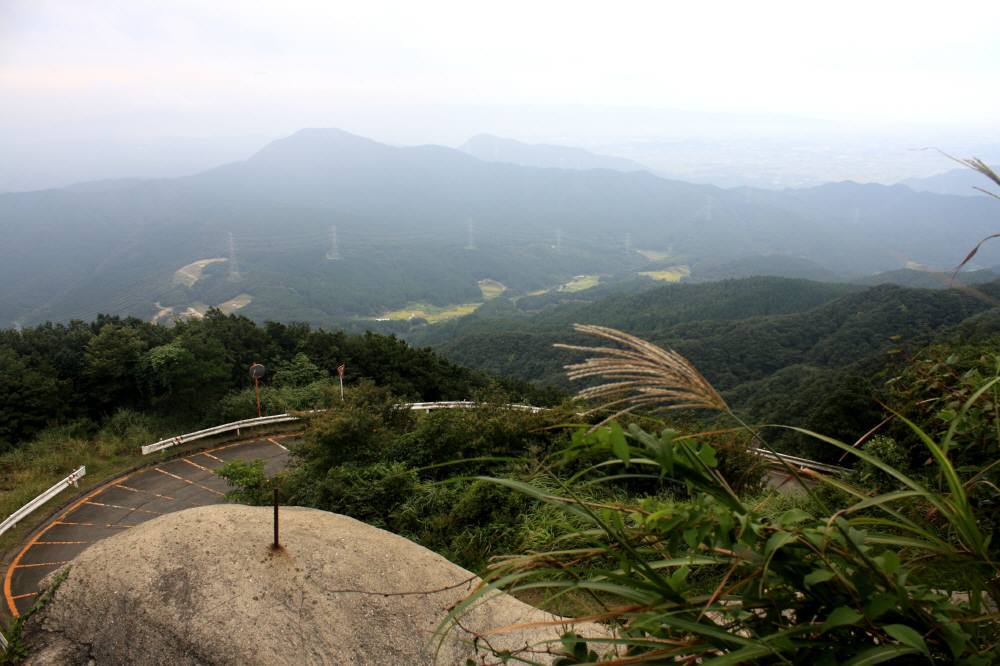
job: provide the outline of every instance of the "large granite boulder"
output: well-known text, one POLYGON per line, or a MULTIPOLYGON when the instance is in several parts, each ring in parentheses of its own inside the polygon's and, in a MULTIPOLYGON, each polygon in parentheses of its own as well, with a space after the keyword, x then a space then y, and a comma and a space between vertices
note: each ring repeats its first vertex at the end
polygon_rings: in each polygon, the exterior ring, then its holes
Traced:
MULTIPOLYGON (((344 516, 305 508, 281 508, 281 550, 272 551, 272 509, 218 504, 165 515, 95 544, 75 559, 49 605, 30 621, 25 635, 35 664, 337 664, 465 664, 469 658, 479 662, 491 656, 472 637, 493 629, 522 623, 551 622, 558 619, 498 592, 463 617, 443 638, 435 633, 450 609, 467 597, 481 581, 472 574, 411 541, 344 516)), ((556 641, 565 628, 557 623, 489 635, 492 647, 517 650, 533 644, 532 658, 546 663, 545 641, 556 641)), ((601 633, 597 626, 576 629, 601 633)))

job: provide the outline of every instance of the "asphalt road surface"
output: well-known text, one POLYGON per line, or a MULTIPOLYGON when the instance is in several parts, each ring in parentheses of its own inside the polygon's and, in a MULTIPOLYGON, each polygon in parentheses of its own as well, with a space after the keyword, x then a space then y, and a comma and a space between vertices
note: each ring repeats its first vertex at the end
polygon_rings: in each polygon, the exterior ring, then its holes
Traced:
POLYGON ((198 452, 124 475, 100 486, 59 512, 38 530, 12 561, 4 576, 4 595, 8 611, 15 617, 29 611, 38 593, 38 584, 45 576, 68 562, 93 543, 160 515, 189 508, 224 502, 228 484, 212 471, 231 461, 262 459, 268 476, 286 467, 289 452, 285 446, 294 435, 280 435, 243 440, 198 452))

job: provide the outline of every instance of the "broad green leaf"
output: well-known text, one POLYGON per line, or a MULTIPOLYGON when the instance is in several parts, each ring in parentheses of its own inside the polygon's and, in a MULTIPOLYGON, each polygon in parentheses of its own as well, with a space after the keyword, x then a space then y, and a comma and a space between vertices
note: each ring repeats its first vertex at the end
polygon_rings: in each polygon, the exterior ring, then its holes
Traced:
POLYGON ((832 611, 821 627, 820 632, 823 633, 831 629, 841 626, 852 625, 863 619, 863 615, 852 608, 845 606, 840 606, 832 611))
POLYGON ((835 577, 834 572, 826 569, 817 569, 805 576, 803 580, 804 584, 808 587, 827 581, 835 577))
POLYGON ((883 630, 892 637, 905 645, 915 649, 929 657, 929 652, 926 643, 920 633, 908 626, 900 624, 884 625, 883 630))
POLYGON ((627 442, 623 431, 620 425, 616 422, 611 422, 610 441, 612 453, 627 465, 630 460, 630 448, 627 442))
POLYGON ((672 589, 677 592, 681 592, 683 590, 685 582, 690 570, 686 566, 682 566, 675 571, 670 577, 668 581, 672 589))
POLYGON ((875 561, 881 563, 886 573, 891 574, 895 573, 899 568, 900 564, 900 560, 897 554, 892 551, 886 551, 874 558, 875 561))
POLYGON ((970 635, 962 631, 957 623, 945 623, 939 626, 942 637, 956 659, 963 653, 967 644, 970 635))
POLYGON ((714 469, 718 464, 714 448, 707 444, 703 444, 699 449, 697 453, 698 458, 708 467, 714 469))
POLYGON ((901 656, 917 652, 919 651, 905 646, 895 645, 881 646, 863 651, 853 658, 843 664, 843 666, 871 666, 891 660, 901 656))
POLYGON ((780 548, 796 540, 797 536, 793 533, 787 532, 776 532, 770 536, 765 546, 765 557, 769 558, 780 548))
POLYGON ((893 596, 885 594, 881 594, 871 598, 866 606, 865 611, 867 617, 871 619, 875 619, 881 616, 889 610, 897 605, 897 599, 893 596))
POLYGON ((804 521, 813 518, 810 514, 799 508, 794 508, 785 512, 779 519, 779 524, 783 527, 788 528, 804 521))

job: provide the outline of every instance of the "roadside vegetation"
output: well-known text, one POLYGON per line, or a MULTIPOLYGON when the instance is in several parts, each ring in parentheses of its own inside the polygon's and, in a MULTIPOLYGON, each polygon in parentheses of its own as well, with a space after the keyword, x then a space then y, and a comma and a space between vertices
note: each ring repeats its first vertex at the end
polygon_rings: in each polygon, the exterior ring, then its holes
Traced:
MULTIPOLYGON (((498 384, 520 399, 543 403, 552 398, 518 382, 498 383, 481 373, 456 366, 425 350, 417 350, 394 338, 372 334, 356 335, 314 330, 305 325, 255 324, 247 319, 211 311, 204 319, 163 328, 132 318, 102 317, 95 321, 0 331, 0 455, 0 515, 5 517, 81 465, 88 467, 81 484, 84 489, 145 461, 139 450, 142 445, 202 427, 256 416, 256 398, 247 373, 250 363, 263 362, 269 368, 260 391, 263 414, 327 407, 339 396, 336 365, 346 363, 346 386, 373 381, 392 390, 402 400, 467 399, 498 384)), ((31 521, 0 537, 0 549, 14 542, 31 521)))
POLYGON ((992 664, 998 659, 998 554, 991 537, 997 521, 1000 359, 990 341, 965 346, 940 343, 924 349, 885 383, 892 400, 871 425, 880 426, 860 442, 784 426, 749 427, 687 359, 612 329, 580 326, 580 334, 604 337, 599 347, 570 346, 591 358, 569 368, 571 377, 593 381, 579 396, 605 408, 580 417, 580 402, 534 414, 503 408, 507 395, 483 395, 479 410, 444 410, 421 417, 394 407, 398 399, 376 386, 356 386, 346 402, 310 419, 304 442, 292 450, 293 466, 271 481, 257 463, 232 464, 221 473, 234 485, 233 500, 266 504, 276 483, 286 502, 346 514, 407 537, 484 576, 488 583, 452 612, 455 621, 482 596, 500 589, 579 622, 603 622, 614 631, 614 640, 565 634, 563 643, 496 655, 496 663, 536 663, 541 654, 559 653, 562 664, 623 663, 816 663, 820 664, 931 663, 992 664), (831 457, 853 470, 848 478, 823 477, 800 470, 783 470, 802 479, 796 493, 780 494, 763 486, 761 460, 747 453, 748 444, 768 448, 771 434, 792 429, 831 451, 831 457))

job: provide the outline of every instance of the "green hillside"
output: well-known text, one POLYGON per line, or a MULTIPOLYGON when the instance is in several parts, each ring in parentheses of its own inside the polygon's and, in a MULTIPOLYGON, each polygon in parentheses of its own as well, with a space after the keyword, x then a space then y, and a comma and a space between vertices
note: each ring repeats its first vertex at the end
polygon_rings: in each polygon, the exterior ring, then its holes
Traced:
POLYGON ((959 326, 975 326, 979 339, 1000 331, 1000 318, 993 317, 1000 294, 1000 281, 980 285, 977 295, 955 290, 921 290, 888 285, 867 288, 776 278, 752 278, 714 283, 665 286, 635 294, 610 295, 591 303, 563 303, 530 314, 511 306, 436 327, 425 327, 410 335, 416 344, 427 345, 458 363, 503 375, 570 388, 561 368, 577 357, 552 347, 555 342, 585 343, 569 327, 575 322, 603 325, 621 329, 685 355, 734 405, 750 417, 764 421, 780 415, 784 420, 802 424, 835 424, 841 431, 859 435, 870 426, 878 405, 873 401, 888 369, 929 342, 959 326))
MULTIPOLYGON (((393 147, 333 129, 309 129, 269 144, 249 159, 183 178, 141 181, 127 179, 90 186, 0 195, 0 326, 93 318, 98 312, 151 318, 184 316, 240 298, 241 312, 256 320, 299 320, 335 326, 420 304, 443 308, 477 302, 479 280, 498 280, 515 296, 636 276, 639 272, 698 281, 765 274, 828 279, 895 269, 910 260, 929 265, 952 265, 993 228, 995 212, 988 199, 917 193, 904 187, 834 183, 809 189, 780 191, 728 190, 664 179, 645 172, 540 168, 479 160, 458 150, 437 146, 393 147), (175 280, 175 273, 194 262, 216 260, 195 283, 175 280)), ((978 259, 991 261, 999 250, 986 246, 978 259)))

